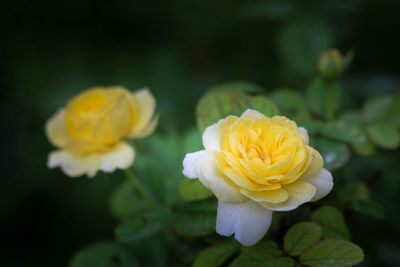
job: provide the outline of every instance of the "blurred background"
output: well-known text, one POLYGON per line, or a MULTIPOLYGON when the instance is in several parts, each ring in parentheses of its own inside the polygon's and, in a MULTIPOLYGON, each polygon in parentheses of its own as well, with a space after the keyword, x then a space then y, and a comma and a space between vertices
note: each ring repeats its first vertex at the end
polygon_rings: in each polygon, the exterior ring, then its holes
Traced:
MULTIPOLYGON (((98 240, 112 239, 115 220, 108 211, 108 198, 115 185, 122 181, 121 175, 99 175, 94 179, 65 177, 59 169, 51 170, 46 168, 47 155, 53 148, 47 140, 44 131, 45 121, 73 96, 82 90, 98 85, 122 85, 132 90, 148 86, 156 97, 160 116, 159 136, 171 131, 181 132, 195 126, 195 105, 198 99, 209 87, 222 82, 248 80, 263 86, 269 92, 282 87, 304 91, 315 72, 315 56, 328 48, 338 48, 343 52, 354 49, 355 55, 352 65, 342 78, 344 110, 360 109, 365 99, 387 93, 400 92, 399 35, 400 22, 399 17, 400 1, 385 1, 290 0, 254 1, 225 0, 163 1, 2 1, 1 30, 1 107, 0 194, 1 202, 0 233, 3 245, 0 254, 0 266, 65 266, 74 252, 83 246, 98 240)), ((351 168, 359 175, 354 179, 370 180, 373 198, 385 206, 385 221, 361 217, 349 222, 354 242, 362 247, 366 254, 365 266, 399 266, 400 258, 400 217, 397 204, 400 200, 400 170, 397 162, 400 157, 399 151, 385 151, 380 158, 356 156, 351 168)))

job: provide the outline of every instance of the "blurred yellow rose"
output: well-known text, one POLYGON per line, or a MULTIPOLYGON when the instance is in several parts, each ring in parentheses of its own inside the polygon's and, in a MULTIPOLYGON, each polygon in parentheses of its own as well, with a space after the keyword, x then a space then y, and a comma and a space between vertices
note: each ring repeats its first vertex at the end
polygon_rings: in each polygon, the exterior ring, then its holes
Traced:
POLYGON ((154 118, 155 104, 155 99, 148 89, 143 89, 133 93, 122 87, 94 87, 83 92, 71 99, 67 105, 50 118, 46 124, 46 133, 49 140, 52 144, 60 149, 50 153, 47 165, 51 168, 60 166, 65 173, 70 176, 79 176, 83 174, 93 177, 99 169, 107 172, 113 172, 116 168, 127 169, 134 161, 134 151, 132 147, 123 141, 124 139, 145 137, 153 132, 158 122, 158 117, 154 118))
POLYGON ((264 236, 270 225, 273 211, 286 211, 294 209, 305 202, 318 200, 328 194, 333 186, 332 177, 329 171, 323 169, 323 160, 319 153, 308 145, 308 135, 306 129, 297 126, 295 122, 281 116, 277 116, 270 118, 256 111, 250 109, 243 113, 241 117, 229 116, 206 129, 203 134, 203 143, 205 150, 187 154, 183 162, 184 169, 183 174, 189 178, 199 178, 204 185, 214 192, 218 199, 217 232, 222 235, 229 236, 234 233, 236 238, 244 245, 252 245, 256 243, 264 236))

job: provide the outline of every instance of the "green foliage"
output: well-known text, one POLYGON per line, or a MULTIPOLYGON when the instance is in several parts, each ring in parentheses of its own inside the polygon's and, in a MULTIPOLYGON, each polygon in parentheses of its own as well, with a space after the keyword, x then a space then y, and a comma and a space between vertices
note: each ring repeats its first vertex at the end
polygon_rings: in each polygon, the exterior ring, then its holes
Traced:
POLYGON ((346 164, 350 157, 350 152, 348 146, 345 144, 328 138, 322 137, 311 136, 310 139, 311 146, 319 151, 324 160, 324 167, 329 170, 333 170, 343 166, 346 164))
POLYGON ((296 263, 293 259, 287 257, 283 257, 283 253, 275 242, 264 240, 251 247, 242 247, 242 253, 229 265, 230 267, 249 266, 270 266, 268 267, 276 266, 280 266, 287 267, 291 266, 295 267, 296 263))
POLYGON ((279 89, 271 94, 271 98, 278 106, 283 115, 294 120, 298 119, 303 120, 309 118, 309 113, 306 106, 305 101, 302 95, 301 95, 295 91, 288 89, 279 89))
POLYGON ((230 241, 221 243, 215 245, 204 250, 199 254, 195 261, 193 265, 195 267, 215 267, 219 266, 225 262, 228 258, 232 256, 235 251, 239 249, 239 243, 235 241, 230 241))
POLYGON ((312 221, 316 223, 321 226, 322 230, 322 237, 327 239, 331 238, 336 239, 343 239, 348 240, 350 239, 350 235, 349 231, 342 214, 339 210, 333 207, 329 206, 323 206, 314 212, 311 217, 312 221))
POLYGON ((215 231, 216 213, 216 203, 212 202, 208 200, 198 201, 187 203, 181 203, 177 208, 175 219, 174 217, 173 229, 177 234, 182 236, 189 237, 203 236, 211 233, 215 231))
POLYGON ((352 207, 354 210, 359 212, 373 217, 379 219, 383 219, 384 217, 384 211, 382 206, 378 203, 374 201, 365 199, 357 199, 352 202, 352 207))
POLYGON ((156 210, 158 209, 142 213, 141 213, 131 217, 124 219, 116 228, 115 232, 117 241, 122 242, 129 242, 139 240, 145 238, 158 232, 162 230, 169 223, 170 217, 170 212, 163 210, 156 210))
POLYGON ((230 89, 223 85, 224 90, 212 90, 207 93, 199 101, 196 108, 197 121, 199 129, 202 132, 209 126, 215 123, 219 120, 229 115, 233 115, 240 116, 247 108, 252 108, 268 116, 278 115, 278 110, 275 104, 267 98, 263 96, 248 96, 241 93, 237 93, 238 90, 234 83, 229 85, 233 87, 233 92, 228 90, 230 89))
POLYGON ((374 153, 375 149, 374 145, 370 142, 364 130, 364 124, 362 114, 359 112, 352 111, 354 112, 347 112, 341 115, 338 121, 338 126, 346 132, 351 132, 353 136, 348 139, 351 144, 353 149, 359 154, 365 156, 370 155, 374 153))
POLYGON ((372 141, 373 142, 377 145, 383 148, 390 149, 394 149, 398 147, 400 143, 400 138, 399 133, 397 128, 387 123, 381 123, 377 122, 377 123, 370 124, 366 126, 366 130, 368 135, 372 141))
POLYGON ((181 183, 179 187, 179 195, 182 200, 186 201, 199 200, 210 197, 214 194, 207 188, 197 179, 184 179, 181 183))
POLYGON ((328 82, 318 77, 316 77, 307 88, 307 103, 310 109, 315 115, 332 120, 335 114, 339 108, 341 103, 341 93, 340 88, 337 82, 328 82))
POLYGON ((369 100, 365 104, 363 110, 363 118, 366 123, 366 132, 373 143, 382 148, 387 149, 396 149, 400 144, 400 137, 399 133, 400 123, 399 115, 400 111, 400 95, 391 96, 387 95, 369 100))
POLYGON ((327 239, 329 240, 324 240, 317 243, 304 251, 300 257, 300 262, 305 265, 315 267, 341 267, 355 265, 361 262, 364 256, 362 251, 359 247, 352 243, 344 240, 339 240, 327 239))
POLYGON ((322 21, 316 18, 312 18, 308 17, 307 19, 302 19, 293 21, 286 25, 280 30, 278 38, 278 50, 283 62, 292 72, 303 75, 312 75, 315 71, 315 61, 318 54, 332 46, 333 38, 330 28, 322 21))
POLYGON ((246 254, 242 254, 242 255, 235 259, 229 266, 232 267, 253 266, 274 267, 294 267, 297 265, 296 261, 291 258, 287 257, 282 257, 266 259, 262 259, 254 258, 246 254))
POLYGON ((338 197, 340 201, 347 203, 351 202, 354 200, 365 200, 369 199, 369 190, 367 186, 363 183, 348 183, 338 189, 338 197))
POLYGON ((264 94, 264 89, 260 86, 256 84, 250 82, 244 81, 236 81, 234 82, 229 82, 217 85, 217 86, 212 87, 207 91, 228 91, 234 93, 240 93, 248 95, 264 94))
POLYGON ((122 246, 117 244, 113 242, 99 242, 84 248, 74 255, 70 263, 70 267, 86 267, 90 266, 107 267, 131 267, 138 266, 135 260, 127 249, 122 246))
POLYGON ((308 247, 319 240, 320 240, 322 233, 321 227, 314 223, 310 222, 302 222, 295 225, 291 228, 289 230, 286 234, 284 238, 284 248, 287 253, 292 256, 300 255, 301 252, 308 247))
POLYGON ((124 181, 114 189, 110 197, 110 201, 109 203, 111 212, 115 217, 119 218, 123 218, 129 216, 134 215, 143 211, 149 208, 149 204, 147 202, 143 201, 134 188, 129 180, 124 181))
POLYGON ((392 104, 393 98, 390 96, 384 96, 380 97, 371 99, 365 103, 363 110, 363 116, 366 122, 376 122, 380 120, 381 118, 385 117, 385 115, 387 111, 392 104))

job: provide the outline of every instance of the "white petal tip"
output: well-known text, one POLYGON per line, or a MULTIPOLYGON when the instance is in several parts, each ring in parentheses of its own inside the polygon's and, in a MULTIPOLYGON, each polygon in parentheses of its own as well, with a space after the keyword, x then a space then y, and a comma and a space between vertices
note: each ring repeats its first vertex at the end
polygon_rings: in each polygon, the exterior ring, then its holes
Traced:
POLYGON ((187 177, 192 179, 194 178, 198 178, 198 173, 197 173, 195 161, 200 157, 206 153, 205 150, 200 150, 202 151, 199 151, 191 153, 187 153, 183 161, 183 174, 187 177))
POLYGON ((323 168, 322 167, 321 171, 314 176, 310 178, 306 179, 306 181, 311 183, 315 186, 316 190, 316 192, 314 196, 311 200, 312 201, 316 201, 326 196, 332 189, 334 184, 333 183, 333 178, 331 172, 323 168))

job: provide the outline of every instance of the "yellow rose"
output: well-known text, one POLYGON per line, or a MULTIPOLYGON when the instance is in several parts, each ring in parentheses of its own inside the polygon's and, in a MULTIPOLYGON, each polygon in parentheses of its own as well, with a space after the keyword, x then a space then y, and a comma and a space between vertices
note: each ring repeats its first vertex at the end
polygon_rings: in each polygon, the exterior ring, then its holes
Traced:
POLYGON ((289 211, 308 201, 315 201, 327 195, 333 186, 331 173, 323 168, 323 160, 319 153, 308 145, 308 135, 306 129, 297 126, 295 122, 281 116, 277 116, 270 118, 256 111, 249 109, 239 117, 229 116, 210 126, 203 132, 203 143, 205 150, 187 154, 183 162, 184 169, 182 173, 189 178, 197 178, 218 197, 218 209, 216 229, 219 234, 229 236, 235 233, 235 238, 244 245, 254 245, 264 236, 270 225, 273 211, 289 211))
POLYGON ((145 137, 153 132, 158 122, 158 117, 153 118, 155 109, 155 99, 148 89, 143 89, 133 93, 122 87, 94 87, 83 92, 71 99, 67 105, 50 118, 46 124, 46 133, 49 140, 52 144, 60 149, 50 153, 47 165, 51 168, 60 166, 66 174, 73 177, 86 174, 90 177, 94 176, 99 169, 107 172, 113 172, 116 168, 127 169, 134 161, 134 151, 132 147, 123 141, 124 139, 145 137))

